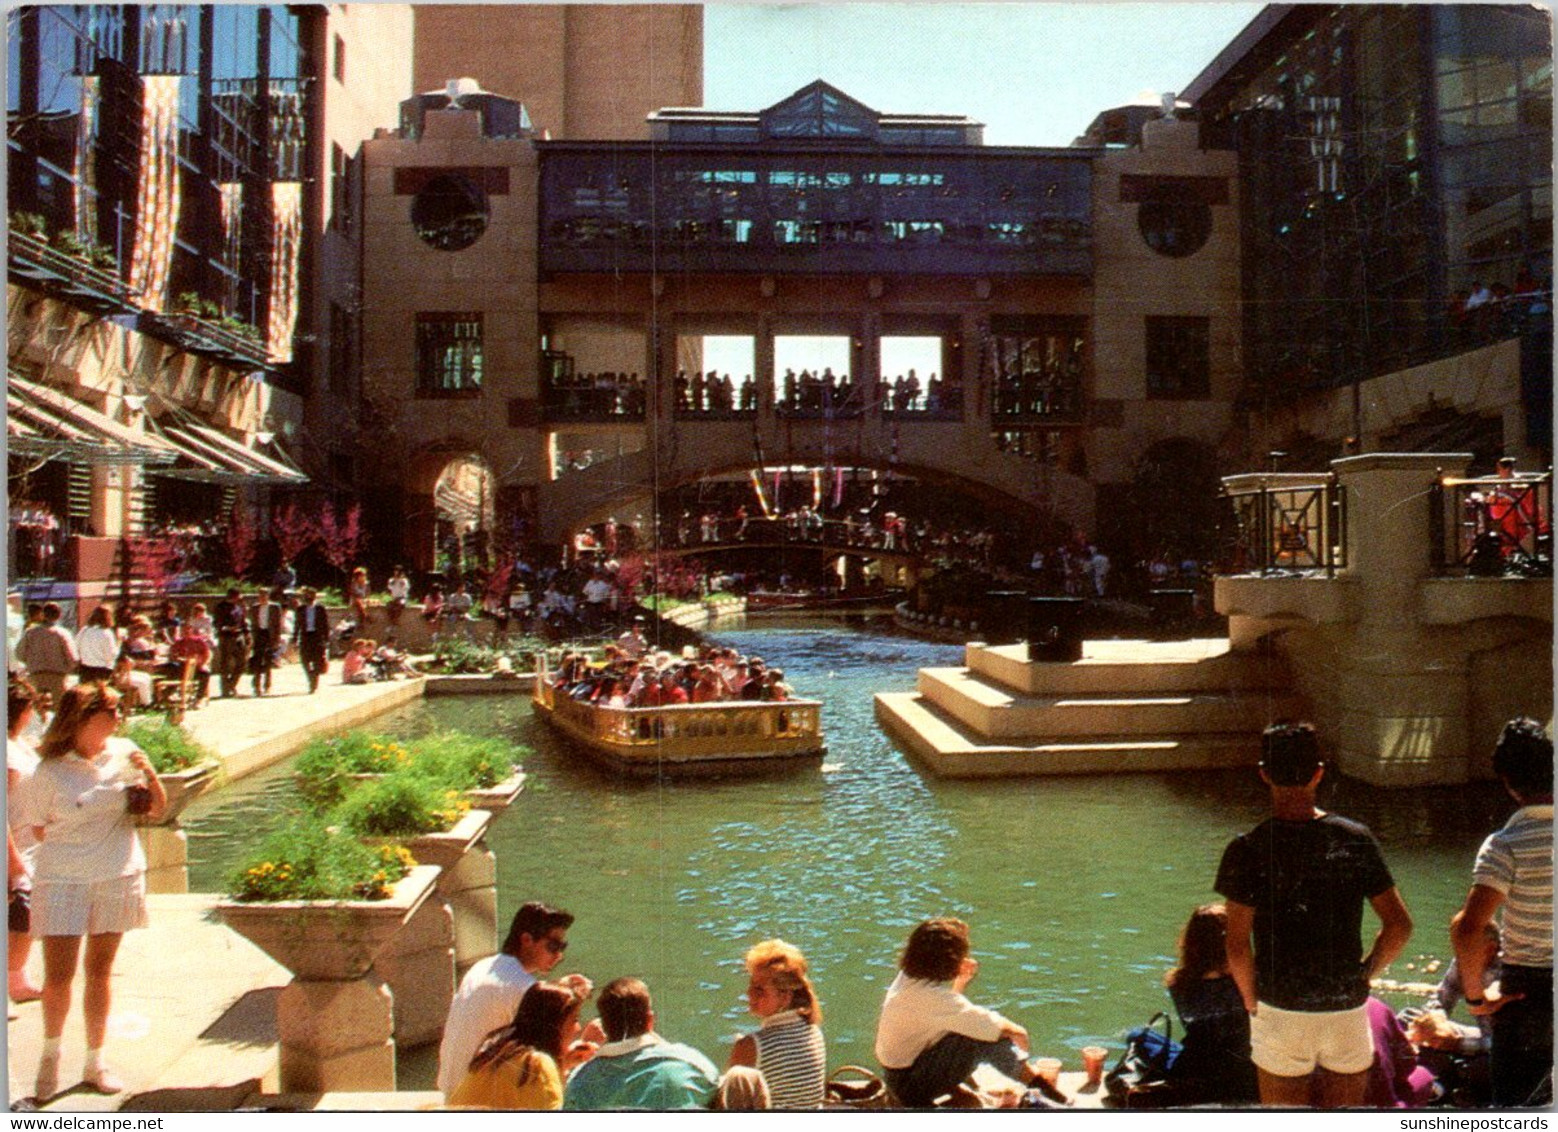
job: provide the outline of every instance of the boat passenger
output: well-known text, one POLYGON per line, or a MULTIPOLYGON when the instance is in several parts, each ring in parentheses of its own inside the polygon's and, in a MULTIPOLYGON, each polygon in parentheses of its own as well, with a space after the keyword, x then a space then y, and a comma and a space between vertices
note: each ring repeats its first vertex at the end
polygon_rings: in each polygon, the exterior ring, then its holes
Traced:
POLYGON ((577 1017, 584 998, 572 987, 558 983, 538 982, 527 989, 510 1024, 488 1036, 470 1062, 468 1072, 448 1096, 449 1105, 505 1110, 555 1111, 562 1108, 564 1077, 593 1055, 595 1046, 578 1040, 582 1031, 577 1017))
POLYGON ((798 947, 778 939, 761 942, 747 952, 744 960, 749 976, 747 995, 749 1012, 763 1021, 760 1029, 737 1040, 732 1049, 728 1065, 754 1067, 764 1076, 774 1109, 819 1109, 824 1102, 826 1061, 820 1006, 808 975, 808 963, 798 947))

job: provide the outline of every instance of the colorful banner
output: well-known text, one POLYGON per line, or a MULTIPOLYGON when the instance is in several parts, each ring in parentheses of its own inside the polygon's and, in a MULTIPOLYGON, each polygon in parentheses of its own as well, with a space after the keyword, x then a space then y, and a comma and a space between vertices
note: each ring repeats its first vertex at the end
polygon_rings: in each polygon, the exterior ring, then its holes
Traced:
POLYGON ((772 507, 764 489, 761 477, 757 469, 751 469, 749 473, 755 495, 765 518, 772 518, 774 513, 772 507))
POLYGON ((85 239, 94 244, 98 242, 98 215, 96 193, 96 161, 99 105, 101 98, 101 78, 94 75, 82 75, 81 80, 81 96, 74 155, 74 210, 76 229, 85 239))
POLYGON ((163 310, 180 207, 180 181, 177 162, 178 114, 181 75, 146 75, 142 77, 143 103, 133 249, 127 279, 128 287, 146 309, 156 312, 163 310))
POLYGON ((269 357, 280 364, 291 361, 293 353, 293 335, 297 324, 299 287, 299 257, 302 232, 302 184, 298 182, 277 182, 272 185, 272 266, 268 324, 265 339, 269 357))

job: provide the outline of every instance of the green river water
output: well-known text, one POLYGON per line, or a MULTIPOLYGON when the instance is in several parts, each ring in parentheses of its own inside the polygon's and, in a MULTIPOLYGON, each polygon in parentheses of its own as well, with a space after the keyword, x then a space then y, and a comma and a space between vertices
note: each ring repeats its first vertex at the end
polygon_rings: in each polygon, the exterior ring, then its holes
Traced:
MULTIPOLYGON (((1077 1067, 1077 1049, 1096 1042, 1119 1049, 1119 1036, 1168 1003, 1160 981, 1191 907, 1208 899, 1225 842, 1264 817, 1265 794, 1252 771, 947 782, 923 774, 875 725, 872 693, 912 688, 918 667, 961 663, 961 649, 905 637, 881 621, 785 620, 715 630, 714 637, 782 668, 799 695, 821 699, 830 752, 821 769, 758 781, 626 783, 596 770, 532 718, 525 698, 429 699, 375 720, 373 728, 406 735, 441 726, 504 735, 530 746, 527 789, 488 838, 498 858, 500 925, 528 898, 566 906, 577 918, 562 971, 583 971, 599 984, 625 973, 645 978, 654 996, 661 1033, 697 1045, 722 1064, 731 1039, 753 1021, 744 1013, 741 953, 759 939, 780 936, 805 950, 823 1006, 830 1064, 870 1063, 876 1012, 908 930, 925 916, 953 914, 969 921, 981 971, 969 994, 1028 1026, 1035 1046, 1077 1067)), ((1369 824, 1378 837, 1418 927, 1392 978, 1438 980, 1423 969, 1431 958, 1448 959, 1447 922, 1465 894, 1476 847, 1514 808, 1494 785, 1385 792, 1345 779, 1323 787, 1321 805, 1369 824)), ((240 857, 291 802, 290 768, 283 763, 198 802, 188 814, 192 891, 220 890, 240 857)), ((402 1087, 425 1087, 432 1077, 432 1054, 403 1056, 402 1087)))

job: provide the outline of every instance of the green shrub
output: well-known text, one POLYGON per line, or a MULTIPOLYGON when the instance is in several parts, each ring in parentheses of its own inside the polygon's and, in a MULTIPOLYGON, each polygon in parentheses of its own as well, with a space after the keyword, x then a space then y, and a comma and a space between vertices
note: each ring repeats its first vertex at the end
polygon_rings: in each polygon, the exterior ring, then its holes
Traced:
POLYGON ((456 789, 435 781, 408 768, 362 784, 353 789, 331 814, 331 819, 360 837, 404 837, 449 830, 470 807, 456 789))
POLYGON ((401 846, 369 847, 349 833, 332 831, 320 817, 298 817, 266 838, 233 874, 228 885, 233 899, 244 902, 271 902, 287 900, 315 900, 386 899, 391 886, 404 877, 414 863, 410 853, 401 846))
POLYGON ((316 808, 323 809, 336 805, 343 799, 354 780, 352 776, 366 774, 385 774, 405 769, 411 765, 411 756, 406 747, 384 736, 361 731, 352 731, 342 735, 312 740, 300 754, 294 766, 301 793, 316 808))
POLYGON ((426 736, 409 742, 412 771, 437 783, 461 790, 490 788, 509 776, 524 750, 499 739, 481 737, 455 731, 426 736))
POLYGON ((23 234, 43 239, 47 231, 47 223, 45 217, 40 214, 31 212, 10 212, 9 217, 9 228, 23 234))
POLYGON ((194 740, 180 727, 162 716, 149 715, 134 718, 125 725, 124 734, 147 754, 154 768, 159 774, 181 771, 203 762, 216 760, 216 755, 194 740))

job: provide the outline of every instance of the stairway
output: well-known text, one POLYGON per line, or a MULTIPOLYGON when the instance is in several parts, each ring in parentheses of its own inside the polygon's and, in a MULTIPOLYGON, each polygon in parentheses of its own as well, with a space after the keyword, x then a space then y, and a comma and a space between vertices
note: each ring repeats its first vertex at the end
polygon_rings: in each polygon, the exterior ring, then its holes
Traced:
POLYGON ((1258 760, 1260 731, 1277 719, 1302 717, 1306 712, 1282 660, 1274 654, 1230 651, 1227 640, 1172 641, 1089 641, 1082 659, 1073 663, 1030 662, 1026 645, 967 645, 964 667, 920 669, 915 692, 877 694, 874 707, 881 725, 937 776, 952 778, 1136 772, 1251 766, 1258 760))

